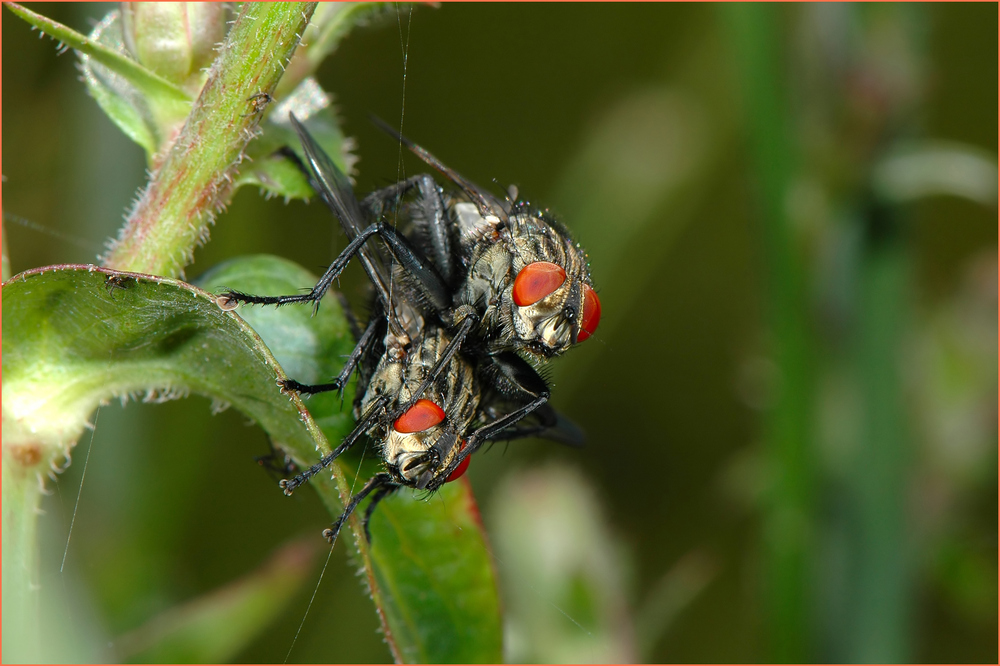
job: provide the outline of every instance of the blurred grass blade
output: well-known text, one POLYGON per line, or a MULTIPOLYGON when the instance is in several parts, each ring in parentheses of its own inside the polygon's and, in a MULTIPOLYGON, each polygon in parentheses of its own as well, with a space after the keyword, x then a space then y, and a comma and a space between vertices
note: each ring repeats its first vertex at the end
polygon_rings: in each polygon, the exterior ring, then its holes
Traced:
POLYGON ((679 559, 652 587, 647 593, 642 605, 636 613, 636 632, 641 655, 647 658, 664 636, 674 625, 677 619, 718 575, 720 567, 716 557, 707 551, 693 550, 679 559))
POLYGON ((50 37, 92 58, 104 66, 126 79, 151 99, 165 102, 170 100, 190 103, 190 96, 174 84, 145 68, 137 62, 64 25, 36 13, 18 4, 10 2, 4 4, 14 13, 50 37))
POLYGON ((814 559, 812 536, 808 528, 814 521, 816 470, 813 424, 814 392, 813 346, 806 313, 806 283, 788 213, 788 195, 797 160, 790 134, 792 124, 787 105, 790 95, 782 67, 782 33, 779 27, 780 9, 774 5, 738 4, 721 6, 732 41, 740 79, 752 165, 759 190, 758 233, 760 240, 765 320, 772 343, 771 352, 779 373, 775 401, 765 423, 765 444, 775 480, 766 500, 764 534, 766 603, 773 660, 781 662, 809 661, 813 630, 810 562, 814 559))
POLYGON ((315 556, 321 549, 319 539, 298 540, 285 546, 260 568, 236 582, 161 614, 116 641, 119 656, 132 663, 227 663, 274 619, 287 610, 287 603, 305 581, 313 582, 315 556))
POLYGON ((898 213, 889 208, 874 204, 867 212, 865 245, 858 271, 858 324, 855 334, 856 367, 863 410, 860 435, 847 485, 852 508, 851 541, 854 559, 848 588, 853 594, 852 613, 845 632, 839 637, 846 649, 844 655, 849 662, 896 663, 910 661, 910 628, 913 591, 912 571, 915 563, 910 559, 914 542, 907 510, 912 477, 911 460, 915 447, 909 438, 904 391, 905 334, 911 330, 908 250, 900 237, 898 213))

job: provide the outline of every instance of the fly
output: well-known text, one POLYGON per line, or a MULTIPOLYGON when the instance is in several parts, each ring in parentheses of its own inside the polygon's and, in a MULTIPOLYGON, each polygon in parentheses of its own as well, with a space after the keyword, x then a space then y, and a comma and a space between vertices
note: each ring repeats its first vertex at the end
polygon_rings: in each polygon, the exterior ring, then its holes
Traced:
MULTIPOLYGON (((355 444, 362 435, 369 435, 379 442, 385 471, 372 477, 349 502, 339 519, 323 534, 331 541, 335 540, 344 522, 367 496, 374 494, 363 519, 367 535, 368 520, 380 500, 401 486, 432 491, 464 474, 472 454, 487 442, 536 435, 571 444, 581 444, 583 434, 544 403, 549 399, 547 389, 527 400, 511 400, 497 393, 476 361, 460 352, 449 331, 433 318, 426 320, 416 292, 390 284, 392 272, 386 265, 388 258, 359 243, 357 229, 364 229, 364 209, 355 198, 348 179, 335 168, 302 125, 292 118, 308 157, 310 182, 341 222, 376 290, 376 308, 337 380, 329 384, 309 386, 287 379, 283 388, 308 393, 340 389, 356 368, 360 371, 364 392, 354 407, 358 424, 337 448, 300 475, 281 483, 287 495, 355 444), (521 425, 522 419, 540 409, 533 424, 521 425), (322 170, 314 168, 324 161, 322 170)), ((516 376, 517 368, 506 372, 516 376)))

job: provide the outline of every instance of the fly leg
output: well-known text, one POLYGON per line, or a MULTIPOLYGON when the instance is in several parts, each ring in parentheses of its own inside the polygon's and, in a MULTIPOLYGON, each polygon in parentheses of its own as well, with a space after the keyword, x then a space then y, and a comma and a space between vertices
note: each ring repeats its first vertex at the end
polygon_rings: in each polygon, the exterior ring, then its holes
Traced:
POLYGON ((399 183, 370 193, 362 200, 361 205, 370 212, 375 219, 381 219, 385 213, 386 204, 397 206, 402 197, 414 189, 419 191, 414 204, 418 210, 417 216, 426 224, 426 236, 429 243, 433 262, 445 281, 451 282, 455 271, 451 249, 451 242, 449 224, 441 189, 429 174, 421 174, 406 179, 399 183))
MULTIPOLYGON (((548 401, 550 394, 546 393, 525 405, 502 417, 477 429, 466 439, 466 443, 460 452, 451 462, 437 477, 443 483, 468 456, 474 453, 497 434, 506 430, 548 401)), ((437 489, 428 487, 429 490, 437 489)))
POLYGON ((330 265, 326 271, 313 288, 307 294, 275 296, 256 296, 233 290, 228 290, 219 296, 225 306, 234 302, 241 303, 279 306, 294 303, 314 302, 314 312, 318 307, 321 299, 349 262, 351 258, 370 237, 380 232, 380 225, 376 223, 363 230, 341 253, 330 265))
POLYGON ((378 339, 376 334, 381 321, 373 318, 368 325, 338 376, 330 383, 311 385, 303 384, 291 379, 282 380, 280 384, 283 390, 307 394, 313 394, 325 392, 342 390, 360 361, 378 339))
POLYGON ((366 510, 362 523, 367 541, 371 544, 371 536, 369 526, 371 517, 376 507, 380 501, 393 492, 399 487, 396 483, 383 485, 375 494, 366 510))
MULTIPOLYGON (((380 215, 375 215, 376 223, 362 230, 366 217, 355 196, 349 180, 316 142, 306 128, 291 114, 290 119, 299 137, 306 156, 306 166, 310 183, 339 220, 345 232, 352 240, 348 247, 357 251, 368 236, 378 233, 393 256, 409 274, 416 278, 424 297, 439 311, 447 309, 451 303, 451 293, 435 266, 423 256, 421 252, 393 228, 380 221, 380 215)), ((362 252, 362 261, 372 281, 377 285, 384 276, 380 276, 366 253, 362 252)), ((431 179, 426 185, 436 187, 431 179)), ((349 253, 345 250, 341 256, 349 253)))
POLYGON ((320 461, 305 471, 291 479, 284 479, 279 484, 286 495, 291 495, 295 489, 328 466, 345 451, 355 444, 358 438, 372 427, 378 418, 382 415, 382 410, 388 400, 384 397, 380 397, 372 406, 366 416, 360 420, 340 445, 330 453, 322 457, 320 461))
MULTIPOLYGON (((546 403, 540 406, 529 416, 539 422, 524 426, 519 423, 497 433, 490 437, 490 441, 510 441, 532 437, 545 439, 576 448, 584 446, 586 439, 585 433, 579 426, 546 403)), ((495 410, 487 410, 491 418, 496 418, 495 410)))
MULTIPOLYGON (((372 492, 378 489, 379 491, 373 501, 373 505, 385 496, 387 489, 395 484, 388 473, 379 473, 372 477, 359 492, 351 498, 344 511, 331 528, 322 531, 324 538, 333 543, 336 539, 344 523, 362 501, 372 492)), ((367 532, 367 521, 368 515, 366 512, 366 534, 367 532)))
POLYGON ((281 449, 277 448, 273 443, 269 443, 270 449, 270 453, 263 455, 254 457, 255 462, 266 470, 271 477, 276 481, 282 476, 290 474, 295 471, 295 465, 290 456, 281 449))

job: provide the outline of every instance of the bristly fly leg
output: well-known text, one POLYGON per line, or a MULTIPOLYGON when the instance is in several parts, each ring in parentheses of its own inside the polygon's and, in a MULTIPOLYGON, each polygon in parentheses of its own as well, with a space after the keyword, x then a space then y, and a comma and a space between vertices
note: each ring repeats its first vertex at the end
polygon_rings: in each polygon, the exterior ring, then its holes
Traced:
MULTIPOLYGON (((322 536, 332 543, 335 541, 344 523, 362 501, 372 492, 379 488, 379 492, 373 502, 373 506, 387 494, 383 491, 386 486, 396 486, 389 473, 379 473, 372 477, 359 492, 352 497, 344 511, 331 528, 325 529, 322 536)), ((365 530, 370 542, 370 536, 367 529, 367 520, 370 515, 371 506, 366 513, 365 522, 365 530)))
POLYGON ((361 360, 370 350, 378 340, 377 333, 382 322, 373 318, 370 322, 338 375, 333 382, 328 383, 311 385, 303 384, 292 379, 286 379, 279 382, 283 390, 307 394, 314 394, 333 391, 340 391, 345 386, 361 360))

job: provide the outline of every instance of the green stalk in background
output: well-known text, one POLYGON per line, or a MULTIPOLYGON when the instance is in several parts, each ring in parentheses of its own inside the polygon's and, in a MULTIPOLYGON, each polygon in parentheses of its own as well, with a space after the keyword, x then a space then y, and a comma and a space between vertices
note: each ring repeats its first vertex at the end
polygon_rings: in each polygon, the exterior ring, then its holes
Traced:
MULTIPOLYGON (((842 616, 843 626, 826 630, 839 634, 842 652, 832 657, 852 662, 905 662, 913 658, 914 640, 911 629, 911 610, 914 593, 916 536, 910 511, 916 444, 907 424, 904 364, 913 333, 910 218, 901 204, 913 200, 879 187, 875 170, 858 168, 865 176, 854 196, 862 213, 852 221, 859 227, 860 248, 853 266, 853 327, 847 345, 858 410, 857 441, 847 462, 843 503, 847 508, 847 521, 844 527, 848 558, 844 587, 847 593, 847 613, 842 616)), ((848 16, 861 38, 856 57, 878 88, 884 102, 867 129, 876 139, 864 156, 867 164, 881 164, 901 140, 912 140, 921 133, 917 122, 923 101, 920 91, 925 78, 921 54, 927 51, 922 38, 926 33, 926 15, 920 7, 852 7, 848 16), (904 85, 883 79, 879 70, 892 66, 911 72, 904 85), (880 39, 893 46, 875 55, 869 45, 880 39)))
POLYGON ((778 50, 783 32, 778 23, 779 7, 754 4, 727 5, 722 9, 733 37, 743 94, 753 167, 759 189, 759 213, 765 316, 777 378, 772 406, 766 418, 764 438, 768 464, 773 480, 763 517, 764 567, 768 630, 772 650, 768 658, 782 662, 809 661, 812 630, 809 577, 813 551, 811 530, 816 478, 813 447, 812 414, 814 390, 811 338, 806 314, 804 273, 797 257, 786 204, 795 161, 790 134, 790 116, 787 109, 788 90, 778 50))
POLYGON ((725 8, 739 57, 753 162, 760 187, 766 312, 778 373, 777 395, 767 425, 767 451, 774 480, 764 515, 765 587, 774 661, 898 662, 910 659, 909 609, 914 579, 907 505, 913 447, 907 431, 902 360, 911 318, 909 251, 900 223, 899 198, 879 190, 876 166, 900 138, 910 136, 919 99, 921 67, 915 52, 922 14, 907 9, 843 6, 812 17, 817 32, 833 23, 851 28, 836 47, 812 43, 794 53, 813 63, 797 81, 824 79, 831 94, 812 93, 806 83, 793 86, 787 79, 794 58, 780 58, 776 48, 794 31, 779 27, 779 19, 799 20, 802 16, 757 4, 725 8), (806 271, 803 260, 809 248, 805 235, 795 233, 788 210, 793 184, 804 179, 818 182, 830 196, 833 223, 821 230, 824 239, 851 238, 853 250, 841 273, 806 271), (825 387, 841 384, 847 402, 830 412, 839 430, 848 434, 833 443, 820 469, 820 440, 813 424, 820 394, 816 387, 821 377, 825 387), (830 288, 847 296, 839 323, 843 330, 826 330, 823 364, 817 364, 820 337, 810 326, 812 313, 829 312, 829 304, 806 298, 830 288), (791 131, 821 119, 826 138, 839 137, 832 155, 818 150, 803 159, 811 144, 804 129, 794 136, 804 155, 793 153, 791 131), (886 71, 906 71, 910 76, 892 78, 886 71), (786 105, 793 98, 797 104, 794 118, 786 105), (890 50, 873 48, 874 43, 894 45, 890 50), (866 80, 868 88, 859 91, 857 80, 866 80), (824 289, 807 289, 814 281, 824 289), (817 510, 822 492, 824 512, 817 510))
POLYGON ((909 659, 911 642, 908 625, 912 580, 912 565, 907 513, 907 502, 912 444, 907 435, 902 373, 904 338, 910 317, 908 253, 891 210, 874 206, 869 213, 857 280, 857 329, 854 334, 856 379, 861 403, 860 440, 847 478, 852 524, 849 528, 852 571, 848 583, 850 606, 843 656, 847 661, 904 662, 909 659))

